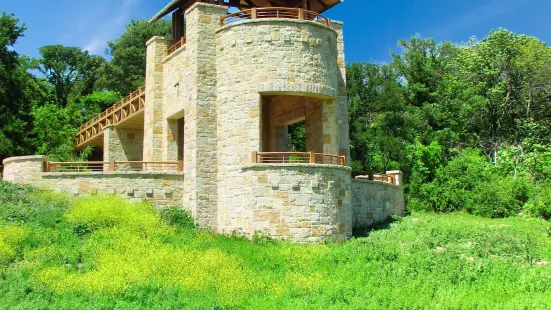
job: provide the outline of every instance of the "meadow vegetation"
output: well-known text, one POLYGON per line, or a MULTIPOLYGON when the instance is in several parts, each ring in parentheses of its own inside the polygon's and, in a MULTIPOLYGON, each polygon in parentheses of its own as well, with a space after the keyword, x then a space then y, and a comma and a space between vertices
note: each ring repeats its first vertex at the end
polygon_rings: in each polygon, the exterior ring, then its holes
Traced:
POLYGON ((195 228, 187 212, 174 208, 158 211, 148 204, 132 204, 111 196, 100 196, 76 199, 0 182, 0 308, 31 309, 135 309, 140 307, 158 309, 181 308, 204 309, 389 309, 440 308, 515 309, 524 308, 547 309, 551 307, 551 233, 549 223, 544 220, 526 216, 503 219, 489 219, 461 213, 440 214, 417 212, 403 218, 397 218, 387 227, 343 243, 329 243, 317 245, 299 245, 258 236, 253 240, 221 236, 195 228))

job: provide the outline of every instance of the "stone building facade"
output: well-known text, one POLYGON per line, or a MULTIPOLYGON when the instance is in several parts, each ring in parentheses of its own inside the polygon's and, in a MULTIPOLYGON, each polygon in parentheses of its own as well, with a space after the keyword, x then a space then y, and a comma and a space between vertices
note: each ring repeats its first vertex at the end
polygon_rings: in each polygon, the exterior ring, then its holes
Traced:
POLYGON ((350 156, 345 63, 342 23, 334 21, 322 23, 304 18, 246 18, 230 23, 221 23, 228 14, 227 6, 196 2, 185 9, 185 43, 167 54, 173 38, 155 37, 148 41, 143 129, 111 127, 104 127, 103 145, 104 161, 183 162, 182 172, 163 172, 145 167, 142 171, 130 171, 133 166, 123 171, 89 172, 43 172, 44 158, 7 159, 4 163, 4 180, 60 189, 74 194, 110 193, 133 199, 147 199, 159 206, 178 205, 190 211, 198 224, 226 234, 238 232, 248 236, 263 232, 277 238, 288 238, 300 242, 320 242, 329 239, 339 240, 351 236, 353 225, 367 225, 405 211, 401 185, 397 185, 398 173, 391 177, 394 184, 351 179, 350 156), (305 121, 307 150, 312 157, 325 155, 344 160, 338 163, 312 160, 306 163, 292 163, 293 155, 284 155, 288 150, 288 126, 305 121), (282 162, 258 161, 252 154, 282 154, 282 162), (20 177, 28 172, 30 177, 20 177))

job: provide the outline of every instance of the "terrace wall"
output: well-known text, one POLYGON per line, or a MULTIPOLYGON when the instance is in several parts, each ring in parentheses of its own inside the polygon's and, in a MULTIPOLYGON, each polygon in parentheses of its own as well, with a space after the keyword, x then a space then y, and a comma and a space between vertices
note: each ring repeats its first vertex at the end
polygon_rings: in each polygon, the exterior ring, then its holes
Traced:
POLYGON ((182 206, 183 188, 183 174, 176 172, 128 171, 112 172, 55 172, 49 173, 43 172, 47 157, 43 156, 12 157, 4 160, 3 180, 9 182, 28 185, 73 195, 114 194, 134 202, 149 201, 158 207, 169 206, 182 206))
POLYGON ((403 190, 402 186, 362 179, 355 179, 351 181, 352 203, 353 213, 352 220, 354 227, 362 227, 371 225, 382 222, 394 215, 403 216, 405 211, 405 203, 403 190))
POLYGON ((288 239, 298 242, 322 242, 329 239, 336 240, 344 240, 352 235, 352 211, 350 185, 351 180, 350 176, 351 168, 335 165, 303 164, 257 164, 243 167, 240 181, 230 183, 222 196, 230 198, 219 203, 219 232, 228 234, 237 231, 249 236, 260 233, 279 239, 288 239))

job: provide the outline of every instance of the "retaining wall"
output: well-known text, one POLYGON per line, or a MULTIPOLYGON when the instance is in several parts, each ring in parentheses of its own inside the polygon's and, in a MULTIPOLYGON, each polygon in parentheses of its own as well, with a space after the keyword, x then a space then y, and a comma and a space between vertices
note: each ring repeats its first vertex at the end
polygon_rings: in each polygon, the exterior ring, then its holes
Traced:
POLYGON ((405 203, 403 189, 401 186, 361 179, 355 179, 351 181, 352 203, 353 212, 352 221, 354 227, 360 227, 372 225, 386 220, 393 215, 404 216, 405 208, 405 203))
POLYGON ((297 164, 257 164, 243 167, 238 181, 230 183, 224 188, 219 188, 224 194, 225 200, 219 200, 219 233, 230 233, 234 231, 240 231, 249 236, 258 233, 265 233, 273 237, 281 239, 290 239, 297 242, 321 242, 330 238, 334 240, 343 240, 352 235, 352 212, 350 186, 350 168, 334 165, 297 164))
POLYGON ((48 189, 73 195, 108 194, 114 194, 134 202, 149 201, 158 207, 167 206, 182 206, 183 188, 183 174, 175 172, 137 172, 133 171, 111 172, 60 172, 46 173, 42 171, 47 158, 43 156, 30 156, 11 158, 4 160, 3 180, 9 182, 30 185, 40 188, 48 189))

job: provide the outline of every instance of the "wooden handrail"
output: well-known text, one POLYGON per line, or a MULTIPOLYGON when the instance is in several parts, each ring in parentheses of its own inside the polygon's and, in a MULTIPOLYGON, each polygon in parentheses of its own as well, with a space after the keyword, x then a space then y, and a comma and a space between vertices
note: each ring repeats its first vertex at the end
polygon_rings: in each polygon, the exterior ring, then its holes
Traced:
POLYGON ((45 166, 45 172, 103 172, 110 171, 108 172, 123 171, 176 171, 183 172, 184 164, 183 166, 183 161, 91 161, 89 162, 47 162, 45 166))
POLYGON ((315 12, 299 8, 277 7, 264 7, 262 8, 255 8, 244 10, 230 14, 221 18, 221 25, 227 25, 238 21, 245 20, 275 18, 302 20, 314 21, 325 25, 329 27, 331 23, 329 19, 315 12))
POLYGON ((401 184, 401 176, 397 174, 382 173, 378 173, 364 172, 355 171, 354 173, 353 171, 353 178, 360 180, 367 180, 384 183, 400 186, 401 184))
POLYGON ((145 85, 137 90, 132 92, 131 94, 93 118, 82 126, 77 134, 77 141, 76 145, 78 149, 92 139, 102 134, 105 127, 109 125, 116 125, 125 121, 134 115, 144 110, 145 106, 145 85))
POLYGON ((176 41, 170 46, 167 49, 167 55, 170 55, 181 47, 186 44, 187 40, 186 37, 182 37, 182 38, 176 41))
POLYGON ((343 156, 327 154, 310 152, 252 152, 252 163, 266 164, 297 163, 322 164, 346 165, 346 156, 343 156))

